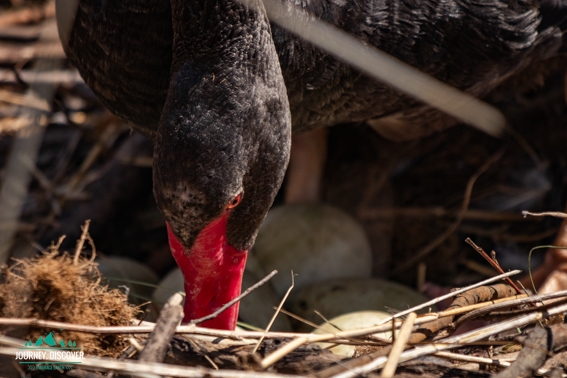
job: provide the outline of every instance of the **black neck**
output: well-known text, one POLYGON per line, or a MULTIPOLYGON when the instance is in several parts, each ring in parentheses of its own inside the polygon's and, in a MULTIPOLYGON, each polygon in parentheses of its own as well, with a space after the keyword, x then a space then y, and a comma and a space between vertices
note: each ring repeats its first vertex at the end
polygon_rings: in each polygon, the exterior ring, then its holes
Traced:
POLYGON ((241 250, 249 248, 255 237, 255 233, 271 204, 282 181, 288 161, 291 131, 290 114, 285 85, 271 35, 270 26, 261 1, 253 0, 250 9, 236 1, 222 0, 172 0, 174 39, 174 51, 172 73, 168 96, 162 114, 156 142, 154 181, 156 197, 166 215, 175 234, 188 248, 203 225, 217 217, 226 204, 243 188, 243 201, 232 213, 227 226, 227 234, 230 245, 241 250), (190 187, 190 198, 200 198, 193 217, 186 209, 191 205, 181 198, 166 198, 168 194, 176 192, 179 178, 184 178, 190 187))
POLYGON ((174 36, 174 59, 185 61, 187 56, 196 59, 202 56, 213 55, 218 56, 220 52, 228 59, 241 57, 245 54, 251 56, 249 52, 264 42, 263 39, 270 35, 269 23, 262 4, 261 0, 247 0, 246 3, 236 0, 171 0, 172 9, 174 36))

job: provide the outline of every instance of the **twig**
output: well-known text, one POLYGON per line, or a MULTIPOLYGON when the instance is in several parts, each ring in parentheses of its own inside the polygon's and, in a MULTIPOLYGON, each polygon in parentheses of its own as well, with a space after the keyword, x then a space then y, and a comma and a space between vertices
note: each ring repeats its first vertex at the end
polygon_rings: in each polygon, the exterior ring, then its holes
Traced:
POLYGON ((467 291, 505 278, 514 275, 521 273, 521 270, 515 270, 488 279, 480 282, 451 292, 442 296, 429 301, 398 313, 387 319, 383 320, 380 324, 388 322, 392 319, 401 317, 406 315, 412 312, 425 308, 449 298, 457 296, 457 295, 467 291))
MULTIPOLYGON (((364 329, 344 331, 325 335, 306 335, 298 338, 290 342, 263 359, 260 364, 264 369, 279 361, 283 357, 307 342, 318 342, 331 340, 333 338, 346 338, 366 335, 379 332, 388 331, 390 327, 388 324, 392 320, 432 305, 441 301, 477 287, 482 286, 509 276, 521 273, 520 269, 488 279, 476 284, 454 291, 443 296, 403 311, 396 314, 380 322, 375 326, 364 329)), ((424 323, 438 318, 437 314, 428 314, 425 316, 419 317, 416 323, 424 323)))
POLYGON ((176 293, 166 302, 156 323, 156 326, 154 330, 149 336, 144 349, 141 353, 139 360, 147 362, 163 362, 170 342, 175 333, 176 328, 180 323, 183 317, 183 310, 181 304, 184 298, 178 293, 176 293))
MULTIPOLYGON (((139 373, 154 374, 161 376, 166 376, 188 378, 200 378, 204 377, 219 378, 251 378, 255 377, 264 378, 297 378, 297 375, 291 375, 267 373, 255 371, 219 370, 214 370, 201 367, 194 367, 157 363, 151 363, 132 360, 122 361, 118 361, 114 359, 101 357, 87 357, 81 360, 81 365, 82 369, 89 368, 96 371, 107 371, 111 370, 130 375, 139 373)), ((15 358, 17 353, 22 351, 16 348, 0 347, 0 355, 10 356, 15 358)), ((60 359, 57 363, 64 364, 76 361, 77 360, 60 359)))
POLYGON ((129 340, 131 346, 128 347, 125 352, 123 352, 119 358, 120 360, 126 358, 132 353, 136 351, 141 352, 144 348, 134 337, 130 337, 129 340), (124 356, 124 358, 120 358, 120 357, 124 356))
MULTIPOLYGON (((313 342, 330 341, 335 338, 339 339, 342 338, 347 338, 366 335, 379 332, 387 331, 391 328, 389 324, 383 324, 372 327, 363 329, 358 329, 346 331, 342 331, 334 333, 330 333, 323 335, 307 334, 297 338, 286 344, 282 347, 269 355, 261 361, 260 366, 265 369, 274 364, 297 348, 308 342, 313 342)), ((437 318, 435 315, 433 319, 427 316, 418 320, 419 323, 424 323, 437 318)), ((401 321, 399 321, 399 325, 401 325, 401 321)))
MULTIPOLYGON (((480 254, 496 271, 500 274, 504 273, 503 269, 500 266, 498 262, 487 254, 483 249, 474 243, 471 239, 467 237, 464 241, 468 244, 480 254)), ((515 289, 518 294, 522 294, 523 293, 521 289, 507 276, 506 282, 515 289)))
POLYGON ((459 361, 472 362, 483 364, 488 364, 497 366, 502 367, 506 367, 510 366, 510 363, 506 361, 501 361, 497 359, 493 359, 473 356, 459 354, 450 352, 441 351, 433 354, 435 356, 447 359, 455 360, 459 361))
POLYGON ((523 214, 524 218, 528 216, 541 217, 549 216, 563 219, 567 219, 567 214, 562 212, 543 212, 535 213, 527 211, 522 211, 522 216, 523 214))
MULTIPOLYGON (((105 326, 101 327, 75 324, 31 318, 0 318, 0 325, 19 326, 53 329, 64 329, 68 331, 81 332, 95 334, 147 334, 152 332, 155 327, 154 323, 144 321, 141 325, 131 326, 105 326)), ((193 325, 188 325, 176 327, 176 334, 190 334, 238 340, 247 339, 256 339, 263 336, 264 332, 257 332, 245 331, 247 332, 219 330, 204 328, 193 325)), ((280 332, 270 332, 265 338, 295 338, 304 336, 305 334, 300 333, 280 332)), ((138 323, 137 318, 134 322, 138 323)))
MULTIPOLYGON (((554 235, 557 233, 557 227, 551 227, 541 232, 528 234, 521 233, 513 233, 505 232, 510 228, 510 224, 503 224, 500 226, 489 229, 461 224, 459 228, 460 232, 466 234, 474 234, 478 237, 488 237, 496 242, 505 241, 510 241, 520 243, 531 243, 536 242, 554 235)), ((543 218, 533 218, 531 219, 541 221, 543 218)), ((495 218, 493 221, 497 221, 495 218)))
POLYGON ((85 220, 85 225, 81 226, 82 232, 81 236, 77 242, 74 254, 73 263, 75 265, 77 265, 84 245, 84 243, 87 238, 87 236, 90 224, 90 220, 85 220))
POLYGON ((452 316, 470 312, 471 311, 481 308, 482 309, 495 305, 505 303, 506 306, 511 306, 518 302, 518 305, 520 300, 530 299, 535 297, 529 297, 525 294, 520 294, 509 297, 478 303, 471 305, 456 308, 438 312, 439 317, 452 316))
POLYGON ((60 236, 56 244, 53 244, 53 242, 49 248, 50 251, 55 251, 55 252, 59 251, 60 248, 63 242, 66 237, 66 235, 61 235, 63 236, 60 236))
MULTIPOLYGON (((288 297, 291 291, 294 287, 294 274, 292 270, 291 273, 291 280, 292 280, 291 284, 286 293, 280 302, 279 306, 278 307, 266 328, 264 332, 268 333, 276 318, 288 297)), ((264 337, 261 337, 258 341, 258 342, 251 353, 256 353, 256 352, 264 339, 264 337)), ((273 271, 276 272, 277 274, 277 271, 273 271)))
POLYGON ((533 377, 535 372, 540 368, 545 361, 546 357, 556 348, 563 346, 567 341, 567 334, 563 325, 558 324, 553 326, 544 328, 540 327, 536 327, 530 331, 526 340, 522 343, 523 347, 519 354, 517 359, 513 362, 509 368, 494 376, 496 378, 512 378, 533 377))
MULTIPOLYGON (((486 308, 473 311, 462 316, 453 323, 455 328, 455 329, 461 326, 465 322, 473 320, 487 313, 491 316, 503 316, 510 317, 514 315, 524 314, 531 311, 537 306, 533 305, 534 300, 525 302, 525 298, 522 302, 527 304, 531 304, 533 306, 521 308, 515 310, 501 311, 495 311, 504 307, 510 307, 511 305, 507 303, 501 303, 497 305, 490 306, 486 308)), ((556 306, 567 302, 565 297, 555 300, 549 300, 536 308, 540 311, 543 311, 548 308, 556 306)), ((555 294, 554 292, 549 294, 555 294)))
MULTIPOLYGON (((510 212, 490 211, 475 209, 467 209, 464 213, 459 210, 451 210, 440 207, 403 207, 399 208, 367 209, 360 210, 359 214, 361 218, 369 220, 386 219, 399 217, 426 218, 434 217, 441 218, 445 217, 449 218, 462 216, 464 220, 496 221, 517 222, 527 222, 526 218, 516 212, 510 212)), ((533 219, 533 221, 541 221, 538 219, 533 219)))
MULTIPOLYGON (((322 319, 324 323, 328 323, 329 325, 330 326, 339 331, 342 331, 342 329, 341 329, 333 323, 326 317, 320 312, 316 310, 313 310, 314 313, 322 319)), ((321 327, 316 327, 319 328, 321 327)))
MULTIPOLYGON (((532 313, 512 318, 503 322, 491 325, 463 334, 443 339, 436 343, 404 352, 400 358, 400 362, 404 362, 419 357, 431 354, 440 351, 457 347, 470 342, 477 341, 506 330, 524 326, 547 317, 567 311, 567 304, 550 309, 545 312, 535 311, 532 313)), ((333 378, 352 378, 366 374, 383 366, 387 360, 387 357, 380 357, 367 364, 354 368, 349 371, 333 376, 333 378)))
POLYGON ((198 324, 208 320, 216 318, 218 315, 248 295, 253 291, 264 284, 274 276, 278 273, 276 269, 269 274, 257 283, 252 286, 242 293, 240 295, 224 305, 213 313, 201 318, 192 320, 188 324, 198 324))
MULTIPOLYGON (((316 329, 319 329, 320 327, 319 325, 312 322, 299 316, 288 311, 284 309, 280 309, 280 312, 296 320, 316 329)), ((274 305, 273 309, 275 310, 277 309, 274 305)))
MULTIPOLYGON (((57 329, 63 328, 67 331, 80 332, 95 334, 147 334, 152 332, 155 327, 154 323, 144 321, 140 326, 105 326, 101 327, 35 319, 31 318, 26 319, 16 318, 0 318, 0 325, 7 325, 16 327, 21 326, 38 328, 57 329)), ((319 341, 311 338, 323 336, 303 333, 283 332, 270 332, 266 334, 264 331, 233 331, 219 330, 200 327, 193 325, 184 325, 176 327, 176 334, 183 334, 200 335, 208 337, 232 339, 232 340, 257 339, 263 337, 271 339, 291 339, 302 338, 308 336, 311 341, 319 341)), ((341 341, 345 338, 363 336, 368 334, 386 331, 390 330, 390 324, 386 324, 367 329, 361 329, 350 331, 344 331, 336 337, 325 337, 325 341, 341 341)), ((421 316, 417 319, 416 324, 421 324, 438 318, 438 314, 434 313, 431 315, 421 316)), ((137 318, 134 322, 138 323, 137 318)))
POLYGON ((399 358, 405 347, 407 343, 412 332, 413 326, 415 321, 417 317, 416 313, 412 312, 408 316, 401 328, 396 340, 393 344, 386 364, 382 370, 381 377, 385 378, 389 378, 394 376, 399 360, 399 358))
MULTIPOLYGON (((468 310, 460 313, 466 312, 479 311, 488 312, 507 307, 514 307, 532 303, 545 301, 558 298, 567 298, 567 290, 530 296, 524 294, 498 300, 490 301, 493 303, 486 302, 488 306, 481 306, 482 303, 475 305, 467 306, 468 310)), ((449 313, 454 314, 460 309, 456 309, 455 311, 451 310, 441 312, 439 316, 449 315, 449 313)))
MULTIPOLYGON (((310 341, 310 337, 300 337, 290 342, 277 350, 266 357, 260 362, 260 366, 264 369, 266 369, 277 362, 282 358, 309 341, 310 341)), ((320 341, 318 340, 311 340, 312 341, 320 341)))

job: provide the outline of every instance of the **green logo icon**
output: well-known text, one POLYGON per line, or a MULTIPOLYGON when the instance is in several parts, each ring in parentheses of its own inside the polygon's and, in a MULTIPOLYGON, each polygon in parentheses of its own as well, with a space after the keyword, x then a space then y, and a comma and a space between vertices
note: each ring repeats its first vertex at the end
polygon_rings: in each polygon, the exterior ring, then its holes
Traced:
POLYGON ((25 347, 40 347, 44 346, 53 347, 59 346, 66 349, 81 349, 76 347, 76 342, 72 340, 69 340, 66 342, 62 339, 56 342, 53 332, 50 332, 47 336, 43 337, 44 336, 39 336, 37 340, 34 342, 30 340, 25 342, 25 347))
POLYGON ((82 359, 84 359, 84 353, 74 340, 66 340, 62 339, 56 340, 54 332, 49 332, 47 335, 38 337, 35 341, 29 340, 24 343, 24 347, 19 350, 16 354, 16 360, 22 365, 27 366, 29 371, 52 370, 70 370, 75 365, 80 364, 82 359))

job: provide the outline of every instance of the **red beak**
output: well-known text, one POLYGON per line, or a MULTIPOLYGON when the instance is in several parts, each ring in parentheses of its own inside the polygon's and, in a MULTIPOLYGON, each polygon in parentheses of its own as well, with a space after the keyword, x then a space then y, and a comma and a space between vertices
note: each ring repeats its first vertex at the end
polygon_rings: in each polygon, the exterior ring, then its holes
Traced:
MULTIPOLYGON (((248 250, 240 251, 229 245, 226 238, 226 228, 229 212, 225 212, 222 216, 212 222, 201 231, 190 251, 186 251, 167 224, 169 242, 172 253, 184 276, 186 295, 184 309, 184 322, 201 318, 212 313, 233 299, 240 295, 242 280, 248 250)), ((236 303, 215 318, 199 324, 204 327, 219 329, 234 330, 238 316, 239 303, 236 303)))

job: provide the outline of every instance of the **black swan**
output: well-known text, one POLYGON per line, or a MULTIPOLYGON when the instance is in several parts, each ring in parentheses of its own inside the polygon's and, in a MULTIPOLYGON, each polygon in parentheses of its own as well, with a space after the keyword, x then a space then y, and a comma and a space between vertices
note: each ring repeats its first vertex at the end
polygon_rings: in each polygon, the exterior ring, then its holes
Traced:
MULTIPOLYGON (((166 221, 172 252, 185 277, 185 322, 207 315, 238 295, 247 254, 282 181, 288 163, 292 132, 301 132, 345 122, 369 121, 398 138, 437 131, 456 123, 450 117, 364 75, 275 25, 271 25, 260 0, 253 0, 248 7, 235 0, 80 0, 70 35, 63 37, 65 51, 84 79, 111 111, 131 122, 137 130, 154 140, 154 195, 166 221)), ((365 0, 314 0, 298 1, 281 0, 286 3, 301 4, 306 11, 450 85, 477 96, 485 95, 503 81, 532 63, 561 53, 567 1, 555 0, 365 0)), ((239 307, 235 305, 216 318, 202 324, 207 327, 234 329, 239 307)), ((58 0, 58 10, 65 7, 66 0, 58 0)))

